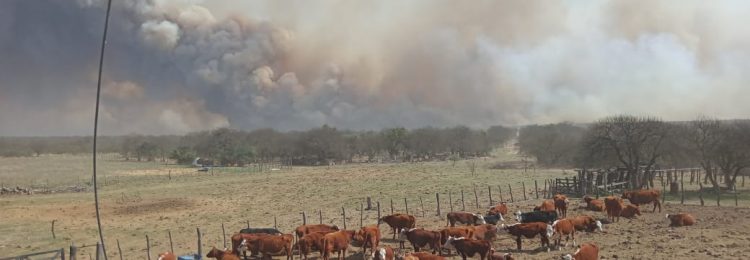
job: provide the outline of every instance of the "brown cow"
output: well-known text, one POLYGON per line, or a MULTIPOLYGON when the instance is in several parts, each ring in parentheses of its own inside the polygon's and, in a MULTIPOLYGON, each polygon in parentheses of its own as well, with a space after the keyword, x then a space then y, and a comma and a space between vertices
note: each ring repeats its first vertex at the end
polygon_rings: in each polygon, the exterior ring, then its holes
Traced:
POLYGON ((302 225, 298 227, 295 229, 295 233, 298 239, 302 237, 307 234, 314 232, 321 232, 330 233, 334 232, 339 231, 339 229, 336 225, 316 224, 312 224, 308 225, 302 225))
POLYGON ((488 210, 487 215, 495 215, 499 214, 502 216, 507 215, 508 211, 508 208, 505 202, 502 202, 492 207, 488 210))
POLYGON ((536 211, 541 211, 554 212, 556 211, 555 204, 553 200, 544 200, 541 205, 534 208, 533 210, 536 211))
POLYGON ((569 254, 562 257, 562 259, 567 260, 598 260, 598 254, 599 250, 597 245, 593 243, 583 243, 577 251, 573 255, 569 254))
POLYGON ((372 256, 373 260, 394 260, 394 256, 395 256, 393 248, 389 246, 385 246, 385 247, 377 249, 377 250, 372 252, 372 256))
MULTIPOLYGON (((239 256, 241 251, 245 258, 247 258, 246 252, 240 249, 243 243, 243 241, 247 241, 251 244, 256 240, 262 237, 267 236, 271 236, 270 234, 260 233, 246 234, 248 233, 238 233, 231 236, 230 238, 232 246, 232 253, 239 256)), ((251 255, 257 255, 257 249, 253 246, 248 246, 244 249, 251 251, 251 255)))
POLYGON ((210 258, 214 258, 218 260, 240 260, 239 256, 234 254, 233 254, 231 250, 225 250, 223 251, 218 249, 214 247, 213 246, 206 256, 206 257, 210 258))
POLYGON ((170 252, 163 252, 165 253, 160 253, 158 256, 158 260, 177 260, 177 256, 170 252))
MULTIPOLYGON (((258 252, 262 254, 262 259, 271 259, 271 255, 278 255, 285 254, 289 260, 293 258, 292 251, 292 244, 294 237, 290 234, 283 234, 281 235, 275 235, 263 236, 253 241, 243 240, 242 245, 248 248, 254 248, 258 252)), ((242 247, 239 249, 244 250, 242 247)))
POLYGON ((446 226, 451 225, 449 226, 454 227, 456 222, 463 224, 473 225, 477 225, 486 224, 483 215, 467 212, 449 212, 446 217, 447 221, 446 226))
POLYGON ((324 235, 322 242, 322 246, 320 252, 323 260, 329 260, 331 252, 338 252, 338 259, 343 260, 346 256, 346 252, 351 241, 355 234, 355 231, 351 230, 341 230, 336 232, 335 232, 324 235))
POLYGON ((666 214, 666 218, 670 220, 670 226, 674 227, 685 226, 691 226, 695 224, 695 218, 691 215, 687 213, 682 213, 678 214, 666 214))
POLYGON ((447 248, 454 248, 457 252, 462 258, 464 260, 468 257, 475 257, 473 256, 479 253, 480 259, 484 260, 489 254, 491 247, 491 242, 483 240, 478 240, 467 238, 459 237, 461 238, 448 237, 447 242, 443 246, 447 248))
MULTIPOLYGON (((441 240, 440 245, 444 244, 447 242, 447 238, 451 236, 456 237, 473 237, 474 232, 474 228, 470 227, 447 227, 449 228, 442 229, 440 232, 441 236, 441 240)), ((448 248, 448 254, 451 254, 451 252, 448 248)), ((442 252, 439 253, 442 255, 442 252)))
POLYGON ((614 196, 611 196, 604 198, 604 201, 608 219, 612 222, 620 221, 619 220, 623 207, 623 203, 621 198, 613 197, 614 196))
POLYGON ((403 230, 400 235, 400 240, 407 240, 411 243, 413 247, 415 252, 419 252, 421 248, 428 246, 433 250, 432 253, 440 252, 441 248, 441 236, 440 232, 434 231, 428 231, 421 228, 414 228, 407 230, 403 230))
POLYGON ((622 196, 623 199, 627 199, 633 204, 637 206, 644 204, 653 203, 654 207, 652 212, 656 212, 657 205, 661 213, 661 204, 659 200, 660 196, 660 191, 656 190, 637 190, 635 191, 625 191, 622 196))
POLYGON ((393 234, 393 239, 396 239, 396 233, 400 233, 403 230, 407 229, 414 228, 416 220, 414 216, 406 214, 397 213, 395 214, 382 217, 379 221, 385 222, 392 228, 393 234))
POLYGON ((496 237, 496 235, 498 231, 497 226, 490 224, 483 224, 485 225, 481 225, 473 227, 473 236, 470 238, 482 240, 493 241, 496 237))
POLYGON ((636 215, 640 216, 642 214, 641 213, 638 206, 636 205, 626 205, 621 212, 621 216, 625 218, 631 219, 635 217, 636 215))
POLYGON ((325 234, 329 234, 326 232, 313 232, 305 235, 297 241, 295 247, 296 247, 301 258, 307 260, 307 255, 314 251, 319 251, 322 246, 322 239, 325 234))
POLYGON ((490 257, 488 257, 492 260, 514 260, 514 259, 511 253, 506 253, 502 255, 496 255, 495 252, 494 248, 490 250, 490 257))
POLYGON ((553 200, 555 211, 556 209, 558 213, 561 218, 565 218, 567 214, 567 210, 569 203, 569 202, 568 198, 564 195, 560 194, 556 194, 555 196, 554 194, 553 200))
POLYGON ((404 260, 409 259, 409 257, 415 257, 420 260, 445 260, 445 258, 444 257, 428 253, 429 252, 414 252, 404 256, 404 260))
POLYGON ((590 232, 599 229, 599 231, 603 231, 602 223, 598 220, 597 220, 590 216, 586 215, 580 215, 582 216, 578 216, 571 218, 567 218, 571 220, 577 232, 578 231, 586 231, 590 232))
POLYGON ((380 241, 380 229, 375 225, 363 227, 358 231, 356 233, 353 240, 361 244, 363 255, 366 255, 368 245, 372 252, 374 252, 378 246, 380 241))
POLYGON ((542 222, 534 222, 530 223, 521 223, 510 225, 505 225, 503 224, 500 226, 510 234, 516 237, 517 247, 519 251, 522 249, 522 244, 521 237, 532 238, 538 235, 542 236, 541 237, 541 246, 544 247, 546 246, 549 252, 549 238, 552 236, 553 232, 552 226, 542 222))
POLYGON ((569 219, 560 219, 562 220, 557 220, 552 224, 554 232, 553 234, 556 234, 555 245, 561 251, 560 243, 563 235, 567 236, 566 237, 566 243, 562 246, 567 247, 568 240, 572 238, 573 242, 573 246, 577 246, 576 245, 575 235, 576 229, 573 222, 569 219))
POLYGON ((600 212, 604 211, 605 207, 603 201, 596 199, 594 199, 589 196, 585 196, 583 199, 586 203, 587 204, 586 208, 589 210, 600 212))

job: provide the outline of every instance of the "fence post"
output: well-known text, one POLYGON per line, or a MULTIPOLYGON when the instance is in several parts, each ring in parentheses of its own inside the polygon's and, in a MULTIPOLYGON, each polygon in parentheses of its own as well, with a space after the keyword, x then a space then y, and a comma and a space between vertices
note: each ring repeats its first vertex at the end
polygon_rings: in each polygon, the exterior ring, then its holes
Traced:
POLYGON ((440 204, 439 193, 436 193, 436 205, 437 203, 436 216, 440 217, 439 216, 441 215, 440 210, 440 204))
POLYGON ((488 193, 489 203, 489 207, 492 207, 494 205, 493 202, 491 188, 492 187, 488 185, 488 193))
POLYGON ((512 192, 512 188, 510 184, 508 184, 510 198, 512 203, 513 201, 514 203, 514 200, 512 192))
POLYGON ((322 209, 319 209, 319 224, 322 224, 322 209))
POLYGON ((719 187, 718 188, 718 184, 715 190, 716 191, 716 195, 717 207, 718 207, 722 206, 720 205, 721 195, 721 191, 719 187))
MULTIPOLYGON (((449 191, 449 208, 451 212, 453 211, 452 198, 452 191, 449 191)), ((439 212, 438 210, 438 215, 440 215, 439 212)), ((438 196, 440 195, 436 195, 436 197, 438 196)), ((439 203, 439 198, 438 201, 439 203)), ((438 209, 439 211, 439 206, 438 209)))
POLYGON ((736 183, 733 188, 734 192, 734 196, 735 204, 736 208, 738 205, 738 192, 736 188, 736 183))
POLYGON ((394 214, 393 200, 391 197, 390 202, 391 215, 392 214, 394 214))
POLYGON ((249 230, 250 227, 249 220, 246 220, 246 225, 249 230))
POLYGON ((680 171, 680 176, 681 200, 681 204, 684 204, 685 195, 684 192, 684 171, 680 171))
POLYGON ((703 188, 702 183, 698 177, 697 183, 699 184, 699 193, 698 193, 701 206, 704 206, 704 202, 702 194, 702 190, 703 188))
POLYGON ((666 184, 665 182, 661 182, 662 188, 662 194, 661 194, 662 196, 661 201, 662 199, 661 203, 664 204, 665 202, 665 197, 667 192, 666 189, 666 184))
MULTIPOLYGON (((170 245, 170 252, 174 253, 173 242, 171 232, 172 231, 168 230, 168 234, 170 245)), ((119 250, 119 246, 118 244, 118 248, 119 250)))
POLYGON ((52 220, 51 228, 51 232, 54 240, 55 239, 56 239, 55 231, 54 227, 55 227, 56 218, 55 220, 52 220))
POLYGON ((347 229, 346 222, 346 216, 345 209, 342 205, 342 211, 343 219, 342 217, 343 221, 343 226, 345 230, 347 229))
POLYGON ((302 219, 303 225, 306 225, 306 215, 305 211, 302 211, 302 219))
POLYGON ((147 259, 151 260, 150 259, 152 258, 150 258, 151 254, 150 247, 150 241, 148 235, 146 235, 147 249, 147 259))
POLYGON ((464 192, 465 191, 461 190, 461 197, 462 211, 465 211, 465 207, 464 192))
POLYGON ((221 223, 222 232, 222 236, 224 248, 227 248, 226 237, 225 227, 224 223, 221 223))
POLYGON ((64 248, 60 248, 59 253, 58 253, 60 256, 61 260, 65 260, 65 252, 64 248))
POLYGON ((527 198, 525 186, 525 182, 522 182, 523 196, 525 201, 526 199, 527 201, 527 198))
POLYGON ((548 181, 546 178, 544 182, 543 197, 546 198, 547 196, 546 194, 548 193, 547 186, 548 181))
MULTIPOLYGON (((118 252, 120 260, 124 259, 123 258, 122 251, 120 246, 119 239, 116 240, 118 251, 118 252)), ((170 235, 170 247, 171 245, 171 233, 170 235)), ((173 248, 172 251, 173 253, 173 248)))
POLYGON ((404 201, 406 214, 409 214, 408 203, 406 198, 404 198, 404 201))
MULTIPOLYGON (((101 244, 98 242, 97 241, 96 248, 96 252, 95 259, 98 260, 100 259, 101 255, 101 244)), ((150 260, 150 256, 149 259, 150 260)))
POLYGON ((77 247, 75 247, 72 243, 69 249, 69 259, 72 260, 76 260, 77 252, 77 247))
POLYGON ((197 240, 198 251, 198 255, 203 256, 202 249, 201 237, 201 233, 199 228, 196 228, 197 232, 198 242, 197 240))
POLYGON ((498 185, 498 193, 500 197, 500 202, 505 202, 504 198, 503 198, 501 185, 498 185))
POLYGON ((274 228, 277 229, 277 219, 275 215, 274 216, 274 228))
POLYGON ((379 227, 381 220, 380 221, 381 217, 381 214, 380 203, 381 202, 377 201, 377 209, 378 213, 377 213, 378 218, 377 223, 378 227, 379 227))
POLYGON ((478 199, 478 194, 476 188, 476 183, 473 188, 474 193, 475 197, 475 204, 477 209, 480 208, 480 207, 478 199))
POLYGON ((419 196, 420 206, 422 213, 422 217, 425 217, 425 212, 422 198, 420 197, 422 196, 419 196))
POLYGON ((363 219, 364 207, 362 203, 360 203, 360 228, 364 227, 363 226, 363 219))
POLYGON ((367 203, 367 207, 366 210, 372 210, 371 196, 370 198, 369 195, 366 199, 367 203))

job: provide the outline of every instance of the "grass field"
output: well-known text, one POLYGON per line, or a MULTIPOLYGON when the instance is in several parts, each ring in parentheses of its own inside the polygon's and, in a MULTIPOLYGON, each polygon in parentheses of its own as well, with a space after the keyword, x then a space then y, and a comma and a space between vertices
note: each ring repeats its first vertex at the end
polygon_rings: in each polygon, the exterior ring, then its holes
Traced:
MULTIPOLYGON (((152 255, 169 249, 167 231, 171 230, 176 253, 196 252, 196 227, 202 228, 204 252, 212 246, 223 247, 221 224, 225 225, 228 235, 245 226, 248 220, 251 226, 273 226, 275 216, 279 229, 287 233, 302 223, 301 212, 307 212, 308 223, 318 223, 318 210, 322 211, 323 222, 343 226, 342 207, 346 210, 347 228, 358 228, 360 217, 359 207, 366 197, 379 201, 384 214, 390 213, 390 200, 394 203, 395 211, 405 212, 404 197, 408 201, 409 212, 418 216, 418 226, 437 228, 444 225, 444 220, 436 215, 436 193, 440 193, 442 215, 448 212, 451 204, 455 210, 461 210, 461 189, 465 194, 466 211, 483 211, 489 204, 487 186, 492 187, 494 201, 500 200, 499 188, 504 200, 509 200, 508 183, 512 188, 515 201, 522 199, 521 182, 525 182, 528 201, 511 204, 511 210, 527 210, 536 203, 533 182, 538 179, 541 191, 542 179, 573 175, 571 170, 549 169, 541 170, 505 169, 493 170, 488 167, 499 162, 511 162, 521 160, 513 152, 502 150, 489 159, 476 159, 476 172, 472 174, 466 161, 420 163, 341 165, 326 167, 298 167, 283 170, 259 172, 241 168, 216 168, 213 173, 197 172, 192 168, 144 162, 126 162, 109 159, 100 161, 100 174, 107 176, 107 185, 101 187, 100 194, 103 223, 108 255, 115 258, 118 254, 116 244, 119 240, 125 259, 145 259, 146 235, 151 239, 152 255), (480 206, 476 205, 474 195, 476 185, 480 206), (425 212, 422 218, 421 197, 425 212), (453 203, 447 202, 450 192, 453 203)), ((76 245, 89 245, 97 242, 97 234, 92 193, 58 193, 27 196, 21 195, 0 197, 0 256, 8 256, 76 245), (51 238, 50 225, 56 219, 56 239, 51 238)), ((77 179, 90 179, 90 157, 68 155, 27 158, 0 158, 0 177, 6 181, 19 183, 48 181, 52 185, 76 184, 77 179)), ((521 252, 521 259, 550 259, 559 253, 521 252)), ((377 210, 364 211, 364 225, 376 224, 377 210)), ((495 244, 499 251, 510 249, 513 244, 507 235, 495 244)), ((718 210, 737 211, 733 207, 705 207, 707 215, 718 210)), ((538 239, 524 240, 524 247, 538 248, 538 239)), ((733 205, 733 197, 724 197, 722 205, 733 205)), ((749 206, 744 191, 740 207, 749 206)), ((87 255, 94 248, 83 248, 80 255, 87 255)), ((687 196, 689 204, 698 204, 693 196, 687 196)), ((707 205, 715 205, 712 197, 706 196, 707 205)))

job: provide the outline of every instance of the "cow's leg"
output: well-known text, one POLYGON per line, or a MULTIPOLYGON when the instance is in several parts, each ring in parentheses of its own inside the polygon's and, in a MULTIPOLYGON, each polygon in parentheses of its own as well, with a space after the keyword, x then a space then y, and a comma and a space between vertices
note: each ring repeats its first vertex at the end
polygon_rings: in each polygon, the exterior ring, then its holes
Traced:
POLYGON ((522 243, 520 235, 519 237, 518 235, 516 239, 517 247, 518 251, 521 251, 522 247, 522 243))

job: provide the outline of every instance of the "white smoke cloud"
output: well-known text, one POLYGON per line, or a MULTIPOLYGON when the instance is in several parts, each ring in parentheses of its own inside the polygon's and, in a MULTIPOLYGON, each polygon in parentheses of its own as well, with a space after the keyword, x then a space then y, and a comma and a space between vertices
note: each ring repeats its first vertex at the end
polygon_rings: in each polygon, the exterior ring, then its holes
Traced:
POLYGON ((140 28, 140 31, 144 41, 157 47, 167 50, 174 48, 179 40, 180 36, 180 31, 178 25, 169 21, 164 20, 159 22, 155 21, 148 21, 142 24, 140 28))

